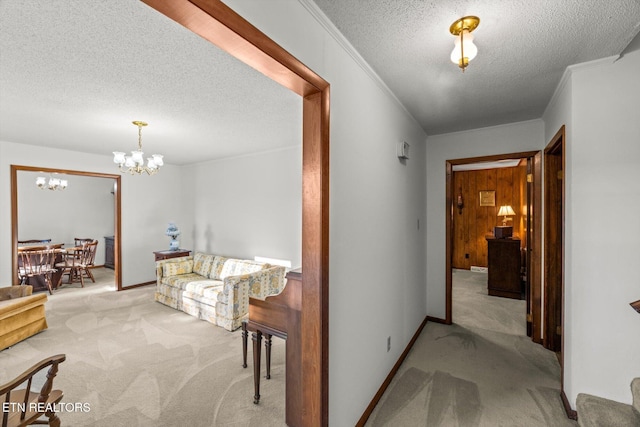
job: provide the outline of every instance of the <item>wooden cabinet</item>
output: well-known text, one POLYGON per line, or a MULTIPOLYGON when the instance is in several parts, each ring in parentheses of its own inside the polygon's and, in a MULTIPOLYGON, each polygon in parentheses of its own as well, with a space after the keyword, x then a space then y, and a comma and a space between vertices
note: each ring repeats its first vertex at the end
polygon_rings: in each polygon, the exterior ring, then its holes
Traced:
POLYGON ((154 252, 155 257, 155 261, 159 261, 161 260, 173 258, 186 256, 190 255, 190 250, 179 249, 177 250, 172 250, 158 251, 154 252))
POLYGON ((105 260, 104 265, 106 268, 115 269, 114 258, 115 260, 114 253, 114 236, 105 236, 105 260))
POLYGON ((520 272, 521 266, 520 239, 503 239, 487 238, 488 246, 488 295, 495 296, 518 299, 524 298, 524 289, 522 285, 520 272))

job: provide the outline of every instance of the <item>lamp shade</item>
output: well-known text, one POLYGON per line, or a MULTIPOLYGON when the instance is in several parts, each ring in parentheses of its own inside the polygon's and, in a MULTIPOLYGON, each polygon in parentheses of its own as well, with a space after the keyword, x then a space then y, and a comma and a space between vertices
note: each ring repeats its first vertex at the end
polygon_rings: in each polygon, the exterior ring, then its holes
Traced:
POLYGON ((475 58, 478 52, 477 48, 473 42, 474 37, 468 30, 464 29, 459 36, 456 37, 453 50, 450 58, 453 63, 457 64, 461 67, 468 65, 469 61, 475 58), (462 48, 464 48, 464 57, 463 54, 462 48))
POLYGON ((513 209, 510 205, 504 205, 500 207, 497 216, 511 216, 516 215, 513 209))

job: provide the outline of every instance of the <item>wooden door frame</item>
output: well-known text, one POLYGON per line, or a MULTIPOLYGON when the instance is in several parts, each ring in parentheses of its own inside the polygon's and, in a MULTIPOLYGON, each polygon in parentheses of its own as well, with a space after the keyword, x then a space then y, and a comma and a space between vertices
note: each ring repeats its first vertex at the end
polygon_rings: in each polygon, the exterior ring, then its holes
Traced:
POLYGON ((532 340, 537 343, 542 343, 541 315, 542 311, 541 285, 542 287, 541 274, 542 247, 541 218, 542 210, 541 206, 542 192, 541 186, 542 174, 542 155, 540 151, 530 151, 468 158, 447 160, 445 165, 446 181, 446 241, 445 245, 446 269, 446 319, 429 319, 452 325, 452 267, 453 245, 453 218, 455 211, 455 197, 453 185, 453 166, 467 164, 513 159, 533 158, 533 187, 532 238, 531 242, 527 242, 531 264, 531 283, 530 290, 531 294, 532 340))
POLYGON ((18 268, 17 247, 18 249, 18 190, 17 173, 20 171, 48 173, 56 173, 70 175, 100 178, 114 179, 116 184, 114 188, 114 276, 116 287, 119 292, 122 288, 121 245, 121 193, 120 189, 121 179, 121 175, 93 172, 40 167, 15 165, 11 164, 10 169, 11 203, 11 216, 12 272, 12 282, 14 286, 19 284, 17 272, 18 268))
POLYGON ((302 227, 302 296, 301 329, 303 359, 302 398, 302 421, 305 426, 328 426, 328 365, 329 313, 328 309, 329 237, 329 84, 280 46, 219 0, 140 0, 148 5, 294 92, 303 97, 303 108, 302 227))
MULTIPOLYGON (((559 255, 561 275, 560 284, 561 315, 560 324, 561 330, 559 360, 561 371, 561 396, 567 416, 572 419, 577 419, 577 412, 573 410, 564 390, 564 355, 565 333, 564 323, 565 313, 565 228, 566 194, 565 176, 566 164, 566 139, 565 126, 563 124, 544 149, 545 165, 545 182, 553 178, 560 169, 563 174, 560 187, 561 206, 562 205, 559 222, 561 228, 560 239, 562 243, 559 254, 553 250, 553 245, 548 244, 552 230, 549 224, 554 221, 558 221, 558 218, 552 218, 557 212, 551 209, 551 199, 554 195, 550 193, 552 188, 558 188, 550 185, 545 185, 545 207, 544 212, 545 234, 544 277, 546 294, 548 285, 547 281, 552 260, 559 255), (561 156, 558 170, 557 163, 549 161, 550 156, 561 156)), ((549 310, 545 310, 545 323, 549 325, 552 314, 549 310)), ((548 328, 544 329, 544 343, 549 342, 548 333, 548 328)))

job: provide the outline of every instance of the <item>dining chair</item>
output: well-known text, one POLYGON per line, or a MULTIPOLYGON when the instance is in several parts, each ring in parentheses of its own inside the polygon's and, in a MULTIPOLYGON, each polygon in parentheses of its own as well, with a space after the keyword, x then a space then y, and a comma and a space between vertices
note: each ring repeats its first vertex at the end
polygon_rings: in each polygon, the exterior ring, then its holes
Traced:
POLYGON ((42 246, 18 247, 19 264, 18 273, 19 278, 22 285, 26 284, 27 279, 33 277, 42 276, 51 295, 53 293, 52 278, 52 274, 56 271, 55 258, 59 249, 52 245, 50 246, 42 246))
POLYGON ((79 247, 86 243, 89 243, 93 241, 95 239, 89 238, 80 238, 74 237, 74 245, 77 247, 79 247))
POLYGON ((84 244, 83 245, 83 251, 81 252, 80 267, 79 271, 81 280, 83 280, 83 275, 91 279, 95 284, 95 279, 91 271, 91 269, 94 265, 96 253, 98 242, 98 240, 93 240, 84 244))
POLYGON ((90 278, 95 284, 95 278, 89 268, 93 266, 98 242, 96 239, 88 243, 85 243, 80 246, 72 248, 68 248, 64 261, 55 265, 63 270, 59 283, 62 283, 62 276, 66 274, 69 276, 69 283, 73 283, 79 280, 83 288, 84 286, 84 277, 90 278))
POLYGON ((58 365, 66 360, 66 354, 59 354, 44 359, 9 382, 0 386, 0 399, 3 405, 3 409, 0 413, 0 425, 4 427, 23 426, 35 424, 47 424, 51 426, 60 426, 61 422, 56 413, 56 407, 63 397, 63 391, 53 388, 53 382, 58 372, 58 365), (42 377, 46 368, 50 368, 46 372, 46 379, 39 392, 32 389, 41 381, 35 376, 42 377), (41 420, 42 416, 46 416, 46 420, 41 420))

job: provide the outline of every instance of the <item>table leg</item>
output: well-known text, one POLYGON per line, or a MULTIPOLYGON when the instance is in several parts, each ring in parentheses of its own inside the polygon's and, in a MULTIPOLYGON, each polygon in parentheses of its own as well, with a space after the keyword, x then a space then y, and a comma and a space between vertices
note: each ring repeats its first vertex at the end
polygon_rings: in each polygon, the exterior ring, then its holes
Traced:
POLYGON ((270 372, 271 358, 272 336, 269 334, 265 334, 265 342, 266 364, 266 379, 270 379, 270 372))
POLYGON ((246 321, 242 321, 242 336, 243 358, 243 362, 242 366, 243 368, 247 368, 247 346, 248 336, 247 325, 246 321))
POLYGON ((252 332, 253 348, 254 370, 254 381, 255 391, 254 400, 254 404, 258 404, 260 397, 259 391, 260 385, 260 370, 261 348, 262 334, 260 331, 252 332))

